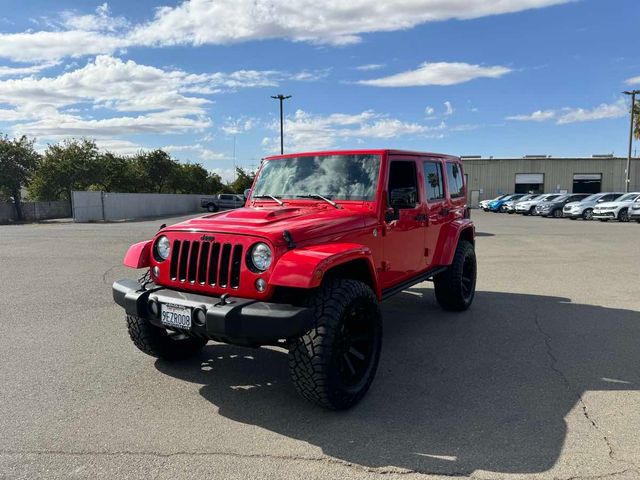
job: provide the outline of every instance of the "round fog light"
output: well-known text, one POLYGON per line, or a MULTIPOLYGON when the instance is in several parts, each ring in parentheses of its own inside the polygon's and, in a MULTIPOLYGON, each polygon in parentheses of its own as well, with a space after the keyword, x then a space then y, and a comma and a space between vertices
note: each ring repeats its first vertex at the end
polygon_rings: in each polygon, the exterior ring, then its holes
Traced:
POLYGON ((160 270, 158 266, 154 266, 152 270, 153 275, 157 278, 160 274, 160 270))
POLYGON ((263 292, 266 289, 267 283, 264 279, 260 278, 255 281, 255 287, 259 292, 263 292))
POLYGON ((194 311, 194 320, 196 324, 200 326, 204 326, 206 322, 206 312, 201 308, 196 308, 194 311))
POLYGON ((154 317, 158 317, 159 315, 159 306, 157 302, 153 300, 148 301, 148 306, 149 310, 154 317))

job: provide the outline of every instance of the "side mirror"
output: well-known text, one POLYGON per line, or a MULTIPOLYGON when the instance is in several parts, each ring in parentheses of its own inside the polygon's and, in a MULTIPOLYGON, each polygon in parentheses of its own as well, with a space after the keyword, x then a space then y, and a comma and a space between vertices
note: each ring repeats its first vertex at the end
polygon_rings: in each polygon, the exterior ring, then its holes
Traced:
POLYGON ((243 194, 245 199, 247 199, 249 196, 251 192, 251 190, 249 187, 247 190, 246 188, 243 194))

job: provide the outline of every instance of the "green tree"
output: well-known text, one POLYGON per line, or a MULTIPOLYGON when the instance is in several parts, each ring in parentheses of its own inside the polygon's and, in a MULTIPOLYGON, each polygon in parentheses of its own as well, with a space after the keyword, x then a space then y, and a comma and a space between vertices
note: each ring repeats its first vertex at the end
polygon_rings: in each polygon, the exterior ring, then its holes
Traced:
POLYGON ((202 194, 207 192, 207 188, 208 172, 199 164, 194 164, 188 163, 186 164, 178 164, 174 169, 170 178, 170 187, 174 193, 179 193, 202 194))
POLYGON ((170 187, 170 181, 179 165, 168 153, 160 149, 154 151, 141 153, 137 156, 136 161, 140 170, 143 179, 144 185, 141 191, 161 193, 168 191, 170 187))
POLYGON ((224 183, 222 182, 222 178, 217 173, 211 172, 208 175, 206 182, 206 186, 205 193, 210 195, 213 194, 222 193, 225 187, 224 183))
POLYGON ((255 173, 248 172, 240 167, 236 167, 236 179, 228 184, 233 193, 243 193, 247 189, 252 187, 253 181, 255 177, 255 173))
POLYGON ((22 221, 23 217, 21 205, 21 189, 26 186, 38 164, 39 155, 34 148, 34 139, 30 140, 25 136, 11 140, 7 137, 0 138, 0 189, 4 194, 12 197, 16 211, 17 219, 22 221))
POLYGON ((29 185, 29 192, 31 196, 40 200, 52 200, 65 199, 71 202, 71 191, 76 190, 83 190, 100 182, 100 167, 98 155, 98 149, 94 141, 86 139, 70 139, 54 145, 49 145, 45 152, 33 178, 29 185))

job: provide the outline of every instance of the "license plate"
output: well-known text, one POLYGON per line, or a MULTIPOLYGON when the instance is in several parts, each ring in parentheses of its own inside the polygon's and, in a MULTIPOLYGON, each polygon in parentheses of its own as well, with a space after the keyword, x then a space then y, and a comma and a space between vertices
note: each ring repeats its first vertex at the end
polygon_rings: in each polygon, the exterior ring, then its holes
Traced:
POLYGON ((165 326, 189 330, 191 329, 191 308, 173 304, 161 304, 161 321, 165 326))

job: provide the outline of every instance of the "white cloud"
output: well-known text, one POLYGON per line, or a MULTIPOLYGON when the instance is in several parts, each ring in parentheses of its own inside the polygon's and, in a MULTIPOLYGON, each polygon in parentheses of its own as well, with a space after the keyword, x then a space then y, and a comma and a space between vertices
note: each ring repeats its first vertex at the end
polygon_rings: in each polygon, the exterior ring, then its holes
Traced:
POLYGON ((78 57, 87 55, 110 54, 119 49, 126 48, 130 44, 124 38, 93 31, 72 30, 64 31, 46 31, 0 34, 0 57, 7 58, 15 61, 32 62, 57 60, 66 57, 78 57))
POLYGON ((557 124, 566 124, 578 122, 592 121, 606 119, 620 118, 629 114, 629 110, 623 99, 615 103, 611 104, 604 103, 591 109, 575 108, 569 108, 563 109, 563 113, 558 119, 557 124))
POLYGON ((70 30, 91 31, 104 31, 113 32, 124 29, 130 25, 127 19, 121 16, 113 18, 110 14, 110 9, 107 3, 103 3, 96 8, 95 14, 81 15, 74 11, 64 11, 61 15, 63 25, 70 30))
POLYGON ((61 62, 55 61, 32 65, 25 67, 0 66, 0 77, 17 77, 26 75, 30 75, 39 73, 44 70, 51 68, 59 64, 61 62))
POLYGON ((96 144, 101 150, 114 153, 115 154, 128 155, 132 155, 144 150, 148 150, 140 144, 126 140, 111 138, 103 139, 96 139, 96 144))
POLYGON ((256 120, 252 118, 239 118, 235 119, 231 118, 227 118, 224 125, 220 128, 225 134, 230 135, 236 135, 245 132, 249 131, 255 126, 256 120))
POLYGON ((425 62, 416 69, 403 72, 389 76, 370 80, 362 80, 357 83, 365 85, 381 87, 410 87, 436 85, 445 86, 463 83, 479 78, 498 78, 506 74, 511 72, 511 69, 503 66, 483 66, 457 62, 443 62, 429 63, 425 62))
POLYGON ((506 74, 511 72, 511 69, 501 66, 494 66, 486 67, 464 63, 456 62, 441 62, 431 63, 425 62, 416 69, 403 72, 389 76, 376 79, 366 80, 362 80, 357 83, 366 85, 382 87, 410 87, 436 85, 445 86, 463 83, 479 78, 498 78, 506 74))
POLYGON ((101 5, 96 12, 87 15, 76 12, 63 12, 59 23, 62 28, 46 31, 0 34, 0 57, 27 61, 112 53, 120 49, 138 46, 152 46, 226 44, 277 38, 325 44, 343 45, 361 42, 360 35, 373 32, 405 30, 424 23, 454 19, 470 19, 562 4, 572 0, 505 0, 493 2, 482 0, 451 1, 447 0, 392 0, 381 2, 366 0, 328 0, 321 2, 314 0, 292 0, 286 3, 267 0, 187 0, 174 7, 161 7, 157 9, 153 19, 145 23, 133 25, 123 18, 111 16, 107 5, 101 5))
POLYGON ((198 159, 205 161, 220 160, 229 158, 224 154, 205 147, 200 144, 195 144, 193 145, 169 145, 162 147, 162 149, 174 154, 178 154, 179 158, 183 152, 191 152, 197 155, 198 159))
POLYGON ((433 107, 429 106, 428 106, 426 107, 425 108, 425 116, 430 117, 434 116, 435 110, 433 107))
POLYGON ((372 71, 380 69, 385 67, 385 65, 383 64, 363 64, 365 65, 360 65, 355 67, 356 70, 363 71, 372 71))
MULTIPOLYGON (((408 135, 434 138, 441 137, 448 127, 443 123, 436 126, 427 126, 413 122, 407 122, 368 110, 356 114, 334 113, 326 116, 311 114, 302 110, 297 110, 293 116, 285 118, 285 142, 288 150, 308 151, 326 149, 334 146, 341 140, 357 141, 364 139, 389 139, 408 135)), ((267 151, 274 152, 279 149, 279 136, 263 138, 262 145, 267 151)), ((279 131, 279 123, 275 122, 269 127, 275 131, 279 131)))
POLYGON ((559 110, 538 110, 530 114, 515 115, 506 117, 507 120, 518 121, 529 121, 542 122, 555 119, 557 124, 568 124, 572 123, 624 117, 629 113, 627 104, 622 98, 618 101, 610 104, 603 103, 593 108, 580 108, 566 107, 559 110))
POLYGON ((505 117, 507 120, 518 121, 530 121, 541 122, 549 120, 555 118, 556 114, 555 110, 538 110, 530 114, 525 114, 510 116, 505 117))
POLYGON ((410 28, 423 23, 451 19, 469 19, 565 3, 569 0, 510 0, 490 3, 485 0, 468 0, 464 2, 452 2, 448 0, 393 0, 382 2, 372 2, 368 0, 353 0, 346 2, 339 0, 296 0, 275 3, 265 0, 191 0, 174 7, 166 7, 158 9, 154 20, 135 29, 131 36, 133 42, 146 45, 205 44, 223 44, 262 39, 279 38, 301 41, 339 45, 351 44, 360 41, 360 34, 379 31, 393 31, 410 28))
MULTIPOLYGON (((200 131, 212 125, 207 112, 211 102, 204 95, 227 88, 233 89, 275 85, 289 75, 285 72, 245 70, 228 73, 223 72, 192 74, 178 70, 165 70, 109 56, 102 55, 80 67, 53 77, 30 77, 0 81, 0 103, 9 107, 0 110, 0 122, 23 122, 12 126, 15 132, 51 138, 86 135, 104 138, 109 136, 148 133, 163 134, 200 131), (102 110, 118 113, 110 116, 102 110), (101 119, 92 117, 99 111, 101 119)), ((243 123, 235 126, 246 131, 252 127, 253 119, 243 119, 243 123)))
POLYGON ((446 101, 444 102, 445 110, 444 115, 452 115, 454 112, 454 110, 450 101, 446 101))
POLYGON ((640 84, 640 76, 635 76, 637 77, 633 77, 626 80, 625 83, 628 85, 635 85, 640 84))

